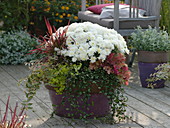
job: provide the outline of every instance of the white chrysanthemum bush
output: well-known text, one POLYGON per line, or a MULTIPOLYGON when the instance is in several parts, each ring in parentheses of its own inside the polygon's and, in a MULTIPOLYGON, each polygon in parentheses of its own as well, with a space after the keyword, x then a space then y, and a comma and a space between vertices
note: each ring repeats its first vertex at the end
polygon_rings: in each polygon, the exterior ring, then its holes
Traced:
MULTIPOLYGON (((36 60, 30 62, 32 72, 27 78, 26 86, 27 91, 26 95, 28 99, 27 102, 29 102, 36 93, 42 83, 46 86, 53 88, 58 95, 64 95, 64 97, 70 97, 69 101, 71 106, 76 110, 79 105, 75 97, 83 97, 82 100, 86 103, 93 94, 101 94, 107 97, 111 110, 112 117, 116 117, 120 120, 125 118, 125 110, 127 98, 123 94, 124 92, 123 85, 128 85, 130 74, 128 67, 125 62, 125 55, 123 54, 128 54, 129 52, 124 38, 113 29, 109 29, 89 22, 79 23, 73 23, 67 26, 56 29, 58 30, 53 29, 47 20, 46 23, 48 30, 48 35, 44 37, 40 45, 36 49, 31 51, 32 53, 39 54, 43 54, 43 58, 36 60)), ((86 119, 90 117, 95 115, 80 111, 78 111, 83 119, 86 119)), ((73 117, 74 119, 74 114, 67 113, 67 117, 73 117)), ((90 103, 83 107, 89 107, 94 104, 90 103)))
MULTIPOLYGON (((108 29, 97 24, 93 24, 89 22, 85 22, 83 23, 74 23, 69 26, 67 31, 66 36, 68 37, 66 41, 66 46, 67 44, 68 49, 62 49, 61 51, 62 55, 71 57, 73 62, 79 61, 83 60, 82 61, 90 60, 93 63, 97 61, 95 60, 100 60, 104 61, 109 54, 114 50, 117 50, 122 53, 129 53, 126 43, 123 37, 114 30, 112 29, 108 29)), ((62 31, 67 29, 67 26, 58 30, 62 31)), ((58 51, 58 48, 55 48, 56 51, 58 51)), ((56 36, 56 34, 53 34, 53 36, 56 36)))

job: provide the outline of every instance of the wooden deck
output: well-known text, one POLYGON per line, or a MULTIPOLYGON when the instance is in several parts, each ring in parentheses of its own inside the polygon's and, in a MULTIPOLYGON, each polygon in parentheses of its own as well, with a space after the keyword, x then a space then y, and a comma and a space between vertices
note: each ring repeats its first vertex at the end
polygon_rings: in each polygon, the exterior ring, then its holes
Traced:
MULTIPOLYGON (((97 121, 93 121, 89 124, 85 124, 77 119, 74 123, 69 119, 64 118, 56 116, 53 118, 49 118, 52 111, 51 102, 50 102, 48 93, 44 87, 43 87, 38 91, 37 95, 33 100, 33 111, 28 109, 27 113, 28 117, 27 120, 28 124, 31 124, 33 128, 90 128, 170 128, 170 84, 168 83, 166 87, 161 89, 148 89, 140 87, 140 83, 138 77, 137 68, 136 64, 130 69, 132 72, 132 76, 130 82, 130 87, 125 87, 126 93, 129 99, 128 102, 127 114, 133 118, 130 120, 128 120, 119 124, 111 125, 107 124, 103 124, 97 121)), ((5 105, 8 97, 10 94, 10 103, 11 107, 14 107, 17 100, 20 104, 22 100, 26 98, 23 91, 25 89, 21 86, 17 86, 17 81, 20 79, 25 77, 30 72, 26 66, 20 65, 13 66, 11 65, 5 66, 1 65, 0 68, 0 105, 1 113, 3 113, 5 109, 5 105)))

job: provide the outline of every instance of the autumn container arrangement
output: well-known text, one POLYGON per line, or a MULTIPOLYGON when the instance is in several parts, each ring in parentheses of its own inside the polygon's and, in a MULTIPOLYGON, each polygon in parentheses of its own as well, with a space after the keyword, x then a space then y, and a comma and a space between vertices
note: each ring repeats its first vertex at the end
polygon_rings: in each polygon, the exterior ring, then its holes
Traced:
POLYGON ((42 59, 34 60, 29 63, 31 71, 31 73, 26 79, 25 86, 27 90, 26 95, 28 99, 27 102, 31 100, 36 93, 40 86, 45 86, 49 92, 50 97, 53 105, 54 110, 56 115, 64 117, 84 119, 100 117, 107 116, 108 114, 112 114, 112 117, 116 117, 120 120, 125 118, 126 104, 127 98, 124 94, 123 86, 128 85, 128 81, 130 77, 130 72, 125 62, 125 54, 129 53, 126 43, 123 37, 114 30, 103 27, 89 22, 79 23, 73 23, 67 26, 56 29, 50 25, 50 24, 47 20, 46 23, 48 30, 48 35, 45 36, 37 48, 31 51, 31 54, 42 54, 42 59))

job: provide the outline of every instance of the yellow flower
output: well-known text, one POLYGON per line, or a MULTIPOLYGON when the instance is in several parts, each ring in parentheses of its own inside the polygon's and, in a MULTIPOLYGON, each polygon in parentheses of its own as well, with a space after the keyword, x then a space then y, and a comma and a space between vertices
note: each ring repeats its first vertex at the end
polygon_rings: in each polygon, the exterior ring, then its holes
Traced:
POLYGON ((50 7, 49 7, 45 9, 44 10, 44 11, 49 12, 50 11, 50 7))
POLYGON ((32 1, 31 4, 35 4, 35 1, 32 1))
POLYGON ((62 21, 63 20, 59 20, 60 24, 62 21))
POLYGON ((36 11, 35 7, 33 5, 30 10, 32 11, 36 11))
POLYGON ((63 15, 58 16, 61 18, 63 18, 63 15))
POLYGON ((46 4, 49 5, 50 5, 50 2, 46 1, 46 4))
POLYGON ((34 25, 34 22, 30 22, 30 25, 34 25))
POLYGON ((75 17, 73 18, 77 20, 79 18, 77 16, 73 16, 75 17))
POLYGON ((58 13, 54 14, 57 16, 60 14, 58 13))
POLYGON ((70 17, 72 15, 68 14, 67 13, 67 17, 70 17))
POLYGON ((69 10, 69 7, 65 7, 66 10, 69 10))
POLYGON ((60 20, 57 19, 54 21, 58 22, 60 20))
POLYGON ((66 16, 66 14, 64 13, 61 15, 66 16))
POLYGON ((64 10, 65 8, 65 6, 62 6, 61 9, 64 10))

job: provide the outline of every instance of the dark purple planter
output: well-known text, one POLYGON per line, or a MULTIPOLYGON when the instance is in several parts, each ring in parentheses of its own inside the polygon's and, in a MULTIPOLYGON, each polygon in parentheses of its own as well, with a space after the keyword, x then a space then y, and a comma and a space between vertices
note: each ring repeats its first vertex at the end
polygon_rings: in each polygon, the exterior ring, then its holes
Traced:
MULTIPOLYGON (((150 63, 138 62, 139 74, 140 79, 142 86, 143 87, 148 88, 148 82, 145 80, 147 79, 151 76, 149 75, 155 72, 155 67, 156 67, 160 64, 162 63, 150 63)), ((163 88, 165 86, 164 82, 165 84, 165 80, 158 80, 160 81, 152 82, 152 84, 157 84, 153 87, 156 88, 163 88)))
POLYGON ((55 90, 47 88, 49 89, 49 93, 51 101, 52 101, 53 107, 55 111, 55 114, 62 117, 73 118, 81 118, 83 116, 88 114, 88 116, 87 118, 101 117, 105 116, 109 114, 110 107, 109 102, 106 96, 102 94, 91 94, 90 100, 89 98, 86 103, 83 96, 79 97, 75 97, 75 98, 78 103, 79 107, 73 109, 72 105, 71 107, 69 100, 68 102, 69 97, 65 97, 63 98, 64 94, 60 95, 57 95, 55 91, 55 90), (63 105, 62 103, 63 99, 65 102, 64 103, 63 105), (94 104, 89 106, 88 104, 94 104))

